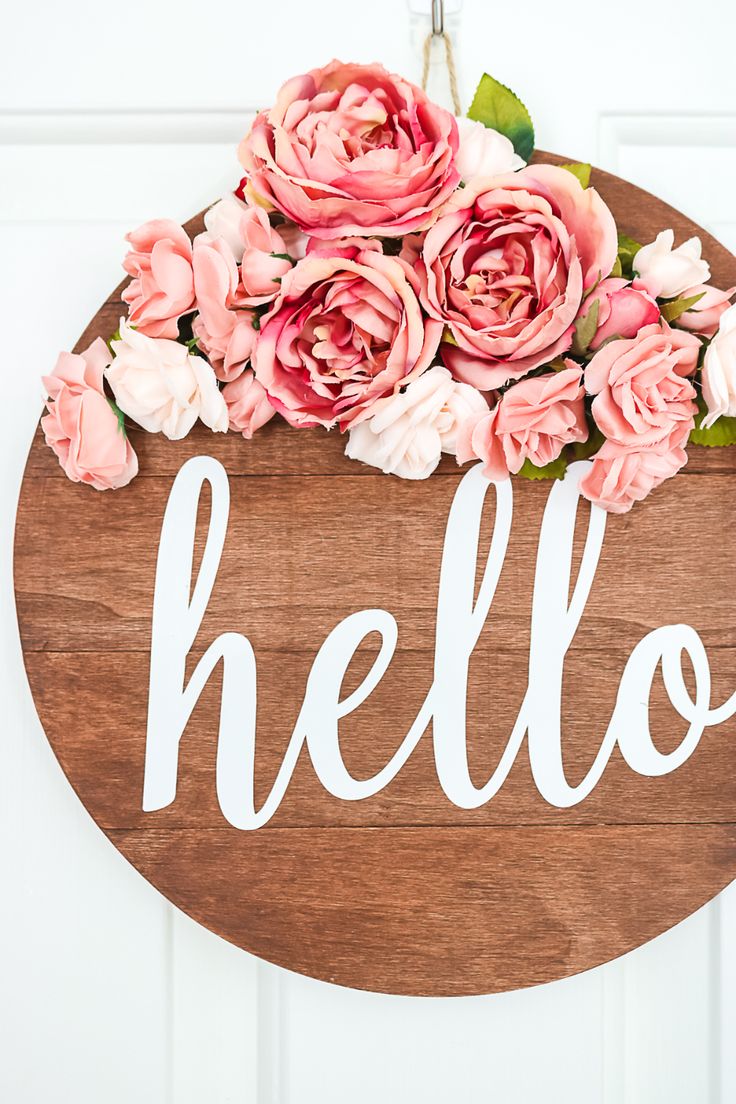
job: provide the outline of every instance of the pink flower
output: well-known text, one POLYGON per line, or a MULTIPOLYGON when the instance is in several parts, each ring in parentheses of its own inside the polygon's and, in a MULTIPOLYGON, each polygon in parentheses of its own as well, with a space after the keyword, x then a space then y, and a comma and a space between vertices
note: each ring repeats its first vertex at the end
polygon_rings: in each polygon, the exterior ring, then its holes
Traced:
POLYGON ((255 378, 252 370, 248 369, 232 382, 226 384, 221 393, 227 405, 230 428, 241 433, 245 439, 251 439, 254 433, 271 419, 276 412, 262 386, 255 378))
POLYGON ((66 474, 72 481, 86 483, 99 490, 114 489, 124 486, 134 478, 138 470, 137 457, 118 422, 118 418, 104 393, 103 374, 112 357, 104 341, 99 337, 81 354, 61 353, 51 375, 42 379, 50 397, 46 404, 48 412, 40 421, 47 444, 52 448, 66 474))
POLYGON ((707 338, 712 338, 718 330, 721 315, 729 308, 731 298, 736 290, 735 286, 723 291, 709 285, 700 284, 685 290, 681 298, 688 298, 698 295, 702 296, 690 309, 682 314, 676 321, 677 326, 707 338))
POLYGON ((241 218, 239 228, 244 247, 241 261, 240 274, 247 305, 257 306, 273 302, 280 289, 280 281, 292 266, 284 238, 271 226, 266 211, 259 207, 248 207, 241 218))
POLYGON ((624 513, 631 509, 634 503, 642 500, 656 487, 679 471, 688 462, 684 447, 689 431, 681 426, 674 429, 671 434, 656 445, 639 449, 622 445, 614 441, 606 441, 593 459, 591 469, 580 482, 580 492, 588 499, 605 510, 615 513, 624 513))
POLYGON ((593 189, 583 189, 576 177, 565 169, 537 164, 511 174, 473 182, 452 197, 438 221, 426 234, 418 269, 422 287, 422 301, 430 316, 447 324, 453 341, 442 345, 443 360, 456 378, 489 391, 546 363, 569 348, 585 291, 609 274, 617 253, 616 227, 610 211, 593 189))
POLYGON ((666 324, 656 324, 643 328, 635 338, 611 341, 596 353, 585 370, 585 387, 594 396, 592 411, 595 422, 606 437, 629 448, 640 449, 668 440, 678 427, 691 431, 694 421, 696 392, 689 378, 695 372, 701 343, 694 335, 669 328, 666 324))
POLYGON ((161 219, 149 221, 127 235, 126 240, 133 246, 123 261, 123 269, 133 278, 121 296, 129 307, 129 320, 141 332, 148 336, 175 339, 178 335, 178 318, 194 309, 194 288, 192 268, 192 247, 186 232, 176 222, 161 219))
POLYGON ((475 457, 483 461, 483 472, 491 480, 499 481, 520 470, 527 459, 540 468, 558 458, 566 444, 588 440, 588 431, 585 416, 582 371, 573 361, 567 361, 567 367, 559 371, 529 378, 513 385, 506 391, 491 411, 472 416, 460 429, 457 451, 458 462, 463 463, 475 457))
POLYGON ((397 392, 430 365, 441 335, 441 323, 424 321, 418 300, 415 274, 399 257, 385 256, 375 242, 338 249, 339 256, 307 255, 282 279, 281 292, 270 313, 263 318, 253 360, 256 378, 265 388, 272 403, 292 426, 339 425, 344 429, 367 417, 377 400, 397 392))
POLYGON ((422 90, 379 66, 333 63, 292 79, 281 88, 274 107, 258 115, 238 154, 249 178, 248 193, 267 201, 311 235, 328 240, 350 235, 398 236, 430 225, 438 209, 459 183, 460 177, 453 161, 459 145, 455 117, 431 102, 422 90))
POLYGON ((660 317, 660 307, 644 288, 638 286, 636 281, 632 284, 621 278, 607 278, 601 282, 586 300, 583 313, 587 314, 595 302, 599 303, 596 333, 589 347, 594 351, 610 338, 632 338, 645 326, 658 322, 660 317))
POLYGON ((224 238, 211 239, 207 233, 195 238, 193 266, 198 312, 191 326, 201 349, 207 356, 219 380, 226 382, 234 380, 241 374, 252 354, 257 335, 254 325, 256 318, 255 312, 247 307, 247 299, 240 281, 239 271, 231 250, 224 238))

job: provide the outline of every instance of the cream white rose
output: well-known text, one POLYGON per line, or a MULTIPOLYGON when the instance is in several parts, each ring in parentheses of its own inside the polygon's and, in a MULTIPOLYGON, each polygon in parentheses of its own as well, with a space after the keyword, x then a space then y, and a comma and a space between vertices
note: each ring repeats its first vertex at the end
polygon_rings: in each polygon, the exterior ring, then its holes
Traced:
POLYGON ((642 247, 634 256, 633 267, 649 293, 655 297, 670 299, 675 298, 694 286, 707 283, 710 277, 709 264, 701 258, 702 245, 699 237, 693 237, 674 249, 674 233, 671 228, 659 233, 654 242, 642 247))
POLYGON ((204 218, 205 227, 213 239, 220 237, 224 238, 230 248, 237 263, 241 262, 245 246, 245 239, 241 231, 241 220, 244 214, 249 210, 248 206, 233 193, 227 193, 205 213, 204 218))
POLYGON ((736 417, 736 303, 727 309, 721 316, 718 330, 705 352, 702 374, 702 390, 708 412, 702 423, 704 428, 708 428, 721 416, 736 417))
POLYGON ((459 135, 459 147, 455 160, 455 164, 464 182, 479 177, 486 177, 518 170, 526 164, 515 152, 511 141, 504 135, 480 122, 464 117, 456 117, 459 135))
POLYGON ((455 454, 458 428, 472 413, 487 411, 487 402, 476 389, 466 384, 456 382, 445 367, 436 366, 429 369, 399 393, 378 403, 375 415, 350 430, 346 453, 348 457, 405 479, 425 479, 437 468, 442 452, 455 454))
POLYGON ((124 318, 120 321, 120 339, 111 342, 114 359, 105 374, 120 409, 147 432, 161 432, 171 440, 179 440, 188 433, 198 418, 214 431, 226 432, 228 428, 228 411, 211 366, 201 357, 189 353, 187 346, 168 339, 150 338, 133 329, 124 318))

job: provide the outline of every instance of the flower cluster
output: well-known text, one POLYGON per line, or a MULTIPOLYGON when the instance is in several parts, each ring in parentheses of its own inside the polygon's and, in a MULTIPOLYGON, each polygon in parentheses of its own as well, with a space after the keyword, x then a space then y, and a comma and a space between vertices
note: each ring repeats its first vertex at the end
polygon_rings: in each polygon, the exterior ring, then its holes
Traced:
POLYGON ((347 434, 347 456, 403 478, 424 479, 434 471, 443 452, 482 463, 489 478, 560 476, 571 459, 592 460, 580 488, 590 500, 612 512, 623 512, 682 467, 691 435, 707 436, 718 419, 736 417, 736 306, 729 306, 734 290, 713 288, 698 238, 676 246, 671 229, 644 246, 618 233, 612 213, 590 183, 589 165, 525 164, 534 140, 527 112, 513 94, 485 76, 467 119, 458 119, 430 101, 421 89, 379 67, 334 63, 286 82, 272 108, 258 115, 238 151, 245 174, 237 189, 206 211, 204 232, 193 238, 172 220, 152 220, 128 235, 126 315, 107 345, 99 339, 81 355, 63 354, 49 378, 44 433, 69 477, 101 489, 124 486, 137 472, 137 460, 126 435, 125 418, 145 430, 179 440, 199 421, 215 432, 236 431, 248 439, 275 416, 298 428, 336 428, 347 434), (484 125, 484 116, 510 120, 508 135, 484 125), (486 111, 495 94, 506 96, 503 111, 486 111))

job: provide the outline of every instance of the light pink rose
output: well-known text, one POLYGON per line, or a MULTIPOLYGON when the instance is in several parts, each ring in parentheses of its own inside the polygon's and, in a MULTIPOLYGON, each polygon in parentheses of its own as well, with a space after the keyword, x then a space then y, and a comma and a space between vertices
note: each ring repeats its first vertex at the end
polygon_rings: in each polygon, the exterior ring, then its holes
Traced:
POLYGON ((452 196, 437 223, 427 232, 418 266, 424 305, 430 316, 447 324, 453 342, 442 343, 442 358, 455 377, 484 391, 493 389, 544 364, 568 349, 585 291, 610 272, 617 253, 617 232, 611 213, 593 188, 583 189, 576 177, 563 168, 534 164, 515 173, 473 182, 452 196))
POLYGON ((475 457, 483 461, 483 472, 489 479, 498 481, 518 472, 528 458, 536 467, 542 467, 558 458, 566 444, 588 440, 588 430, 585 417, 582 369, 569 360, 567 367, 559 371, 528 378, 510 386, 491 411, 470 417, 460 429, 457 448, 458 463, 464 463, 475 457))
POLYGON ((642 500, 655 488, 667 479, 675 475, 687 462, 687 455, 684 448, 690 430, 679 425, 665 438, 656 445, 644 448, 628 447, 613 441, 606 441, 593 459, 592 467, 580 482, 580 492, 585 497, 608 512, 624 513, 631 509, 634 503, 642 500))
POLYGON ((137 457, 119 424, 117 417, 104 393, 102 374, 113 358, 103 339, 98 338, 81 354, 61 353, 52 374, 43 378, 49 397, 46 405, 48 412, 40 421, 47 444, 52 448, 66 474, 72 481, 86 483, 99 490, 116 489, 124 486, 134 478, 138 471, 137 457))
POLYGON ((736 291, 736 287, 723 291, 709 285, 697 285, 685 290, 681 298, 690 298, 696 295, 702 296, 689 311, 684 312, 676 321, 677 326, 707 338, 712 338, 718 330, 721 316, 729 307, 731 298, 736 291))
POLYGON ((594 420, 606 438, 630 448, 641 449, 669 439, 678 426, 692 429, 697 408, 695 402, 696 392, 689 378, 696 370, 701 343, 695 335, 672 329, 663 323, 644 327, 635 338, 611 341, 596 353, 585 369, 585 386, 588 393, 595 396, 592 406, 594 420))
POLYGON ((611 277, 602 281, 585 301, 584 308, 585 315, 592 308, 595 301, 599 302, 597 329, 589 348, 593 351, 597 350, 602 344, 613 337, 632 338, 645 326, 658 322, 660 317, 660 308, 656 302, 643 287, 639 287, 636 281, 632 284, 624 279, 611 277))
POLYGON ((121 296, 129 307, 129 321, 141 332, 148 336, 175 339, 178 335, 178 318, 194 309, 194 286, 192 268, 192 245, 184 229, 173 221, 161 219, 147 222, 125 237, 132 247, 123 261, 123 269, 133 278, 121 296))
POLYGON ((243 371, 252 354, 257 336, 255 311, 248 308, 246 296, 240 280, 239 270, 229 246, 224 238, 213 239, 206 233, 195 239, 193 265, 198 313, 193 320, 192 327, 200 348, 207 356, 219 380, 229 382, 237 378, 243 371))
POLYGON ((276 412, 262 386, 255 378, 253 371, 248 368, 238 378, 222 387, 222 395, 227 405, 230 428, 242 434, 245 439, 251 439, 254 433, 271 419, 276 412))
POLYGON ((350 235, 398 236, 430 225, 437 210, 459 183, 460 177, 453 161, 459 145, 455 117, 430 101, 422 90, 377 65, 344 64, 336 61, 288 81, 279 92, 274 107, 258 115, 238 152, 249 180, 246 192, 269 202, 309 234, 327 240, 350 235))
POLYGON ((284 276, 280 294, 270 313, 263 318, 253 360, 256 378, 262 383, 271 401, 290 424, 300 426, 339 424, 343 430, 367 417, 376 400, 395 393, 429 366, 436 352, 442 328, 441 323, 424 320, 418 299, 415 273, 399 257, 385 256, 375 241, 363 249, 355 245, 337 251, 339 256, 308 255, 284 276))

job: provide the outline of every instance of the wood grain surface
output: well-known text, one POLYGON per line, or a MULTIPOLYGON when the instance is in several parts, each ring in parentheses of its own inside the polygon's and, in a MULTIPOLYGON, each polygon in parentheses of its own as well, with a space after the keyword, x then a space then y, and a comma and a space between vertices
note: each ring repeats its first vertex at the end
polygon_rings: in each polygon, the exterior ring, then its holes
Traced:
MULTIPOLYGON (((397 653, 377 691, 340 728, 346 766, 359 778, 379 769, 404 737, 431 683, 437 582, 447 512, 461 474, 450 457, 426 483, 407 483, 346 460, 338 432, 298 431, 272 421, 250 442, 198 428, 181 443, 131 430, 142 474, 125 490, 103 495, 68 482, 38 433, 29 454, 16 522, 15 579, 18 618, 30 686, 48 739, 79 798, 118 849, 175 904, 220 935, 282 966, 349 986, 401 993, 440 995, 498 991, 548 981, 601 963, 649 940, 706 902, 736 875, 735 721, 708 730, 695 754, 680 770, 664 778, 640 778, 615 753, 600 783, 584 803, 564 811, 545 804, 533 784, 524 747, 498 797, 475 811, 451 806, 437 782, 430 738, 425 736, 398 777, 381 794, 362 802, 341 802, 323 790, 303 752, 282 805, 268 825, 256 832, 239 832, 226 823, 217 803, 214 774, 220 675, 212 676, 181 742, 177 798, 155 814, 141 811, 153 581, 161 522, 173 477, 187 457, 206 452, 222 461, 230 477, 232 503, 227 542, 217 581, 190 662, 223 630, 241 631, 251 639, 258 663, 257 801, 269 791, 298 713, 311 660, 330 629, 354 609, 379 606, 392 612, 400 625, 397 653)), ((643 635, 662 624, 685 621, 702 636, 713 671, 713 700, 720 703, 736 689, 736 556, 732 539, 736 489, 736 449, 692 449, 688 468, 624 517, 611 517, 593 591, 566 662, 563 713, 565 767, 571 781, 585 774, 605 733, 626 659, 643 635)), ((508 738, 526 689, 530 601, 539 524, 550 484, 514 480, 514 527, 500 588, 471 665, 468 705, 469 766, 478 785, 491 774, 508 738)), ((661 201, 596 169, 592 181, 614 211, 620 230, 644 241, 671 225, 678 240, 699 233, 717 286, 736 285, 736 260, 710 236, 661 201)), ((679 744, 685 729, 657 684, 651 712, 652 735, 662 751, 679 744)), ((115 331, 122 311, 117 288, 87 328, 77 348, 115 331)), ((371 652, 365 648, 351 673, 356 681, 371 652)))

